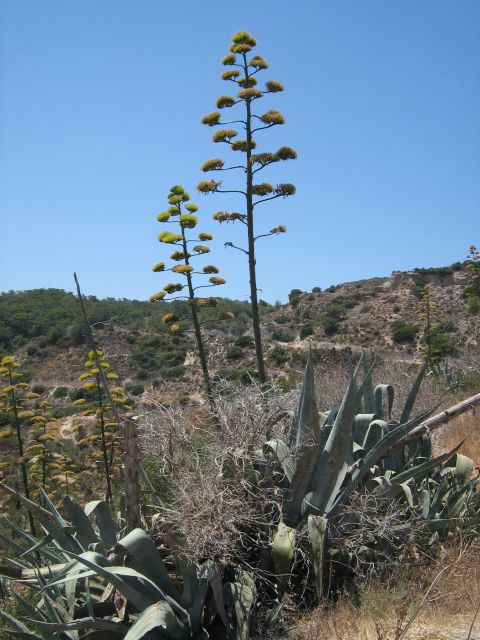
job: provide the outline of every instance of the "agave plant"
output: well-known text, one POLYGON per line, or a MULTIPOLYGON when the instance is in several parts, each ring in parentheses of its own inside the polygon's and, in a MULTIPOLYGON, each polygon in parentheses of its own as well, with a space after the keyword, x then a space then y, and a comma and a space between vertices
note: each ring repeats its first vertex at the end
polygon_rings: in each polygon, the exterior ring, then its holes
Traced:
POLYGON ((0 609, 0 615, 10 628, 9 635, 34 640, 52 640, 59 637, 74 640, 105 640, 121 638, 140 640, 154 631, 155 637, 179 640, 193 638, 208 638, 207 627, 220 626, 219 637, 247 640, 249 632, 249 613, 255 598, 255 583, 246 571, 235 571, 233 579, 224 581, 221 565, 209 559, 197 568, 181 553, 174 554, 175 576, 164 561, 154 542, 145 531, 137 528, 121 538, 106 504, 101 501, 91 502, 83 508, 69 496, 65 499, 64 508, 71 522, 66 522, 44 494, 50 517, 42 518, 46 536, 39 541, 6 520, 6 525, 16 533, 21 542, 13 542, 8 532, 0 532, 0 539, 12 548, 16 556, 9 565, 0 567, 0 574, 21 582, 34 592, 34 603, 12 589, 20 614, 16 617, 0 609))
POLYGON ((433 458, 430 436, 426 435, 405 448, 402 444, 407 435, 429 416, 435 409, 410 417, 425 373, 425 366, 421 369, 404 405, 399 422, 391 419, 394 397, 393 386, 385 384, 372 386, 372 368, 364 354, 352 375, 340 406, 324 413, 318 412, 312 358, 309 354, 298 407, 289 443, 279 439, 269 440, 253 461, 245 454, 236 453, 234 462, 248 472, 250 482, 254 484, 265 480, 264 472, 274 466, 278 470, 273 476, 283 490, 281 519, 271 538, 271 563, 276 574, 279 596, 285 591, 299 533, 306 530, 310 539, 317 582, 317 589, 321 594, 325 545, 329 521, 341 513, 351 496, 358 491, 371 493, 379 500, 403 499, 407 507, 421 509, 429 527, 435 532, 459 525, 459 515, 470 514, 470 523, 475 526, 480 502, 475 489, 477 483, 468 479, 474 462, 457 453, 460 444, 451 451, 433 458))

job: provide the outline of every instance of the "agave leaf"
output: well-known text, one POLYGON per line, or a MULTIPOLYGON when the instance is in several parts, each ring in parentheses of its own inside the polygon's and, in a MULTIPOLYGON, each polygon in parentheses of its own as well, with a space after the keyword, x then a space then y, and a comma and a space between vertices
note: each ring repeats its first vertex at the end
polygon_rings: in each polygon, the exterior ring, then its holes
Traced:
POLYGON ((22 622, 7 612, 0 608, 0 618, 7 622, 10 626, 18 632, 26 635, 19 636, 25 638, 35 640, 42 640, 40 637, 33 634, 31 632, 22 622))
POLYGON ((193 562, 185 556, 181 554, 177 554, 175 557, 175 561, 183 580, 182 600, 186 609, 188 609, 193 606, 195 596, 198 586, 198 580, 196 568, 193 562))
POLYGON ((388 402, 388 417, 390 420, 394 399, 394 389, 392 385, 386 384, 380 384, 375 387, 374 391, 375 405, 375 411, 379 416, 380 418, 384 419, 384 414, 383 407, 386 398, 388 402))
POLYGON ((354 419, 353 430, 353 440, 360 445, 363 445, 368 429, 371 423, 379 418, 378 414, 372 413, 360 413, 355 415, 354 419))
POLYGON ((442 466, 444 462, 448 461, 452 456, 460 447, 463 443, 463 441, 450 451, 435 458, 427 461, 416 466, 406 470, 391 477, 390 481, 392 485, 399 484, 410 481, 412 479, 418 480, 426 476, 429 472, 442 466))
POLYGON ((222 582, 222 576, 218 564, 212 560, 208 560, 201 566, 201 577, 207 579, 211 587, 215 604, 218 614, 228 633, 231 636, 230 627, 226 613, 222 582))
MULTIPOLYGON (((24 531, 6 517, 3 517, 3 520, 7 526, 15 532, 20 538, 28 543, 30 547, 35 546, 39 540, 24 531)), ((62 555, 51 549, 44 546, 40 554, 52 562, 60 562, 62 559, 62 555)), ((0 535, 6 542, 10 541, 9 544, 13 549, 15 543, 11 536, 4 537, 0 530, 0 535)), ((26 551, 25 549, 21 553, 26 551)))
POLYGON ((457 478, 464 480, 469 478, 472 473, 474 465, 474 461, 470 458, 461 454, 457 453, 456 456, 455 473, 457 478))
POLYGON ((85 514, 89 517, 94 516, 99 532, 101 539, 107 544, 111 546, 115 546, 117 535, 117 529, 112 517, 111 511, 108 506, 104 501, 99 500, 87 503, 84 508, 85 514))
POLYGON ((293 475, 295 470, 296 462, 295 458, 291 455, 287 444, 280 439, 273 439, 264 444, 263 449, 264 453, 272 452, 278 460, 289 483, 291 483, 293 475))
POLYGON ((422 489, 419 493, 419 503, 422 509, 422 517, 426 520, 429 518, 431 502, 431 492, 427 489, 422 489))
POLYGON ((310 515, 307 521, 308 531, 313 552, 313 557, 316 581, 317 593, 319 600, 323 594, 323 575, 325 538, 327 529, 328 521, 324 516, 314 516, 310 515))
POLYGON ((249 631, 249 621, 250 611, 255 602, 256 594, 255 582, 251 575, 245 571, 237 571, 237 580, 233 583, 227 583, 224 588, 225 594, 235 612, 236 624, 236 640, 249 640, 250 636, 249 631))
POLYGON ((123 634, 128 630, 128 626, 122 623, 99 619, 84 618, 67 622, 55 623, 27 619, 27 621, 40 630, 54 631, 52 632, 63 631, 88 630, 101 630, 112 631, 119 634, 123 634))
POLYGON ((427 411, 412 419, 407 423, 398 425, 388 432, 366 455, 362 463, 354 472, 350 483, 346 488, 346 493, 348 493, 359 484, 368 473, 371 467, 373 467, 387 452, 393 446, 413 429, 427 418, 435 409, 427 411))
POLYGON ((107 565, 103 566, 87 557, 88 552, 78 555, 71 552, 65 552, 71 557, 87 567, 87 570, 80 573, 71 573, 49 584, 49 586, 60 584, 72 579, 84 578, 96 575, 100 576, 117 588, 123 596, 129 600, 133 606, 141 612, 152 603, 153 596, 146 594, 143 585, 146 584, 153 588, 153 592, 157 594, 157 598, 165 597, 160 588, 151 580, 137 571, 128 567, 107 565), (123 578, 135 578, 131 582, 123 578))
POLYGON ((383 489, 379 492, 375 491, 373 493, 380 499, 392 499, 403 493, 410 507, 412 508, 415 506, 415 502, 412 490, 407 481, 403 482, 399 482, 395 484, 391 484, 389 487, 383 489))
POLYGON ((366 452, 370 451, 374 445, 375 445, 385 436, 389 429, 388 423, 382 419, 374 419, 370 424, 367 430, 362 446, 365 451, 366 452))
POLYGON ((464 529, 471 527, 476 527, 480 526, 480 517, 472 517, 468 518, 460 517, 455 517, 451 518, 444 518, 428 520, 426 524, 433 531, 445 529, 453 529, 458 527, 464 529))
POLYGON ((117 551, 121 549, 128 554, 128 564, 134 568, 149 579, 166 594, 183 606, 182 598, 174 586, 167 570, 154 543, 148 534, 139 527, 130 532, 123 538, 119 540, 115 548, 117 551))
POLYGON ((406 400, 400 419, 400 424, 405 424, 409 420, 411 412, 415 403, 423 381, 427 369, 427 365, 428 364, 424 363, 419 372, 406 400))
POLYGON ((295 469, 291 479, 290 486, 286 494, 283 511, 285 523, 291 526, 295 526, 300 517, 304 497, 310 483, 311 475, 318 457, 320 433, 319 415, 315 395, 315 387, 311 351, 308 358, 295 426, 297 448, 295 469))
POLYGON ((363 383, 357 391, 356 380, 362 361, 361 359, 349 384, 325 447, 318 457, 312 475, 309 485, 310 492, 305 496, 302 511, 302 516, 312 512, 321 515, 328 514, 335 500, 345 477, 349 458, 353 459, 353 451, 352 432, 353 422, 358 403, 363 394, 364 388, 363 383))
POLYGON ((277 529, 271 544, 271 552, 274 570, 279 580, 279 593, 282 594, 285 588, 289 578, 295 546, 296 529, 288 526, 284 523, 280 522, 277 529))
POLYGON ((316 399, 312 352, 310 348, 307 360, 301 394, 294 424, 295 446, 300 447, 304 442, 313 440, 318 443, 320 437, 319 416, 316 399))
POLYGON ((142 640, 150 631, 159 630, 158 637, 163 639, 163 637, 181 640, 190 636, 183 624, 178 620, 169 604, 165 602, 157 602, 147 607, 126 634, 123 640, 142 640))
POLYGON ((79 542, 86 551, 90 545, 99 541, 90 521, 79 503, 71 497, 67 495, 63 501, 63 507, 66 515, 72 523, 75 528, 79 542))

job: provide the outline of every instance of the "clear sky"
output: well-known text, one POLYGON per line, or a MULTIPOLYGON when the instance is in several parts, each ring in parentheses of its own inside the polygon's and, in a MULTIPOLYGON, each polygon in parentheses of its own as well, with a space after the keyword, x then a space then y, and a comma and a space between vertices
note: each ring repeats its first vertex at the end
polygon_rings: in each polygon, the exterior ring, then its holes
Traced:
POLYGON ((151 273, 151 266, 169 255, 169 247, 156 241, 162 226, 154 218, 165 206, 165 197, 171 184, 183 183, 200 206, 201 229, 216 233, 211 257, 229 283, 216 293, 241 299, 249 293, 245 256, 223 246, 224 241, 243 242, 243 226, 220 226, 210 218, 219 209, 239 210, 240 201, 229 195, 197 196, 194 185, 205 176, 198 167, 207 159, 231 152, 210 142, 213 130, 200 124, 200 117, 214 109, 216 98, 231 88, 219 78, 232 33, 246 29, 259 41, 255 52, 265 57, 271 66, 262 76, 285 84, 285 92, 261 99, 259 109, 279 108, 287 123, 258 137, 258 150, 267 151, 286 144, 297 149, 299 159, 263 172, 262 179, 295 183, 298 195, 258 207, 257 232, 285 223, 289 233, 258 244, 258 281, 263 299, 285 301, 292 287, 305 290, 421 266, 442 266, 465 258, 470 244, 480 245, 480 8, 479 0, 244 0, 240 2, 183 0, 0 0, 0 291, 53 287, 73 290, 73 271, 77 272, 85 294, 144 299, 168 281, 168 275, 151 273))

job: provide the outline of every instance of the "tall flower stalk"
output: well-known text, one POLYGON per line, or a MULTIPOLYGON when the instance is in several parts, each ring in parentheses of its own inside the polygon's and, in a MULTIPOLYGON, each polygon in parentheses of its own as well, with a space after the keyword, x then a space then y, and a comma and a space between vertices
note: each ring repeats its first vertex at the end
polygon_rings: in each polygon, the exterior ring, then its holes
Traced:
POLYGON ((254 104, 266 95, 283 91, 283 87, 279 82, 267 80, 263 90, 257 89, 257 74, 268 68, 267 62, 259 55, 249 56, 257 42, 246 32, 238 32, 232 37, 231 52, 222 59, 222 64, 230 68, 221 74, 222 79, 235 85, 236 96, 219 96, 216 105, 218 109, 224 109, 239 105, 242 111, 240 118, 228 121, 221 120, 221 111, 216 111, 208 114, 202 118, 202 123, 210 127, 236 124, 243 128, 245 138, 238 139, 238 130, 229 128, 217 130, 212 139, 214 143, 224 143, 233 151, 243 154, 242 160, 229 166, 220 158, 214 158, 205 162, 202 166, 203 172, 239 170, 243 175, 240 188, 227 189, 221 188, 222 180, 203 180, 196 186, 201 193, 234 193, 242 196, 244 203, 244 211, 238 212, 218 211, 213 217, 219 222, 240 222, 246 227, 247 243, 245 247, 229 241, 226 245, 241 251, 247 256, 248 262, 252 319, 258 374, 261 384, 267 380, 263 354, 259 312, 255 249, 256 242, 261 238, 286 232, 286 227, 280 224, 269 231, 256 235, 254 221, 257 208, 261 203, 278 198, 292 196, 295 192, 295 186, 289 183, 281 183, 274 185, 267 182, 255 182, 257 174, 271 164, 296 158, 297 154, 291 147, 282 146, 275 153, 269 152, 253 153, 256 148, 255 133, 283 124, 285 120, 279 111, 271 109, 259 115, 254 112, 254 104))
MULTIPOLYGON (((200 270, 195 270, 191 263, 210 252, 210 247, 202 243, 213 240, 212 234, 204 232, 198 233, 197 238, 190 238, 186 231, 195 229, 198 223, 198 206, 190 202, 190 196, 181 185, 176 185, 171 188, 167 198, 169 205, 168 209, 157 215, 157 220, 163 224, 175 225, 175 231, 162 231, 157 238, 161 243, 177 247, 169 257, 176 264, 168 269, 162 261, 153 266, 153 272, 169 271, 183 277, 185 281, 165 284, 163 289, 150 297, 150 301, 154 302, 162 300, 168 295, 183 293, 176 298, 185 298, 188 302, 193 329, 202 370, 206 395, 214 417, 217 413, 199 314, 199 310, 204 307, 218 306, 217 298, 198 297, 196 292, 200 289, 216 287, 225 283, 224 279, 218 275, 219 269, 213 264, 206 265, 200 270), (207 284, 195 284, 193 275, 209 278, 207 284)), ((182 330, 179 317, 173 313, 168 313, 163 316, 163 322, 169 326, 169 333, 176 334, 182 330)), ((233 319, 233 314, 225 311, 220 318, 226 320, 233 319)))

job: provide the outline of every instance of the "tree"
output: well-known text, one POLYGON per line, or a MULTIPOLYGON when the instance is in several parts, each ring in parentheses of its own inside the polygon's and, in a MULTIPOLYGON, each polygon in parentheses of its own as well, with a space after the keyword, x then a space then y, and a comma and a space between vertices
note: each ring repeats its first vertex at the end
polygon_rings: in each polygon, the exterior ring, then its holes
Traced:
POLYGON ((253 329, 259 381, 263 384, 266 379, 258 305, 255 248, 256 242, 261 238, 286 232, 286 226, 278 225, 268 232, 255 235, 254 220, 258 205, 269 200, 294 195, 295 186, 286 182, 275 185, 266 182, 254 183, 256 174, 271 164, 296 158, 297 154, 291 147, 282 146, 275 153, 269 152, 253 153, 257 145, 252 135, 260 131, 284 124, 284 118, 279 111, 271 109, 260 115, 253 113, 253 104, 268 94, 282 92, 284 87, 278 82, 270 80, 266 82, 263 90, 257 89, 257 74, 268 68, 267 62, 259 55, 248 57, 257 42, 246 32, 238 32, 233 36, 230 51, 222 60, 222 64, 230 68, 221 74, 222 79, 235 85, 236 97, 222 95, 218 98, 216 105, 219 110, 240 105, 244 114, 237 120, 221 121, 221 113, 217 111, 208 114, 202 118, 202 123, 210 127, 237 124, 243 127, 245 138, 237 139, 238 132, 233 129, 218 129, 212 137, 213 142, 227 144, 232 151, 242 153, 244 159, 227 167, 222 159, 216 158, 206 161, 202 166, 203 172, 238 170, 244 174, 245 180, 241 188, 221 189, 222 180, 203 180, 196 186, 201 193, 236 193, 243 197, 245 209, 241 212, 218 211, 213 217, 219 222, 239 222, 246 226, 247 244, 245 248, 228 241, 226 245, 241 251, 247 256, 248 260, 253 329))
MULTIPOLYGON (((210 247, 197 242, 207 242, 213 240, 213 235, 205 232, 200 232, 195 240, 187 237, 187 230, 196 228, 199 219, 195 214, 198 210, 198 206, 189 202, 190 196, 182 186, 176 185, 170 189, 168 197, 169 208, 157 215, 157 221, 166 224, 173 224, 177 226, 177 232, 167 231, 161 232, 158 237, 159 241, 165 244, 172 245, 178 248, 170 255, 170 259, 178 264, 166 270, 164 261, 157 263, 153 268, 154 272, 170 271, 185 278, 185 283, 171 283, 164 285, 163 289, 150 297, 150 302, 162 301, 167 294, 176 294, 185 290, 187 295, 179 297, 187 298, 201 366, 207 398, 214 416, 216 416, 216 406, 208 366, 206 353, 199 315, 199 310, 206 307, 216 307, 218 303, 217 298, 204 298, 196 296, 196 291, 200 289, 214 287, 224 284, 225 280, 217 275, 220 271, 215 265, 209 264, 204 266, 201 271, 195 271, 191 264, 191 260, 209 253, 210 247), (209 276, 208 283, 194 286, 193 275, 209 276)), ((170 334, 177 334, 182 330, 182 326, 177 322, 181 319, 175 313, 168 313, 163 316, 163 321, 170 326, 169 330, 170 334)), ((221 319, 227 320, 233 319, 233 314, 227 311, 222 314, 221 319)))

